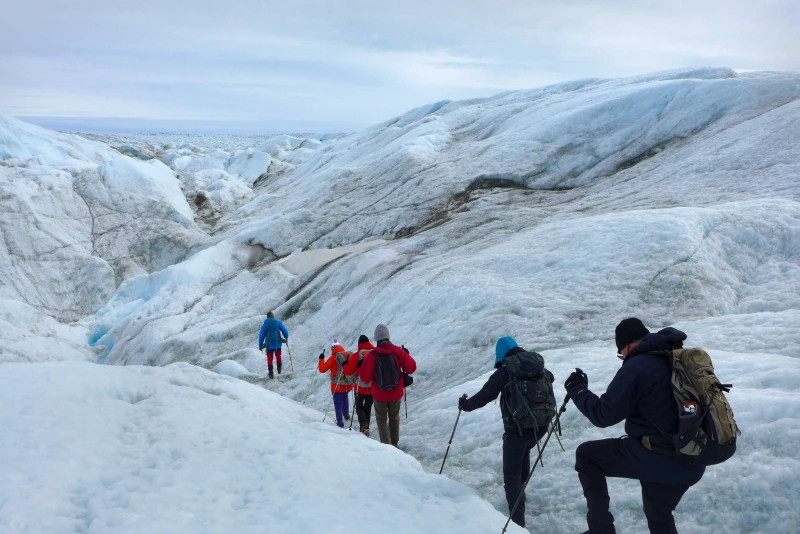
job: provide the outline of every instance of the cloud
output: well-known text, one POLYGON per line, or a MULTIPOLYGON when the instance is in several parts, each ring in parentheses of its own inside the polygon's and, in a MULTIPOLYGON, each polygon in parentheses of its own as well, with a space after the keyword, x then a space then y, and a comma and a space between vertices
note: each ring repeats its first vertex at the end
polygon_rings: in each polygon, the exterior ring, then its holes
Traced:
POLYGON ((150 0, 123 3, 91 0, 49 1, 15 2, 5 8, 9 23, 0 35, 0 112, 30 116, 95 117, 171 120, 255 121, 355 128, 375 123, 429 101, 475 97, 585 77, 612 77, 687 66, 715 65, 751 69, 800 69, 800 52, 794 30, 800 25, 800 6, 789 0, 707 2, 624 0, 613 1, 565 0, 560 2, 444 0, 430 1, 242 1, 237 2, 150 0))

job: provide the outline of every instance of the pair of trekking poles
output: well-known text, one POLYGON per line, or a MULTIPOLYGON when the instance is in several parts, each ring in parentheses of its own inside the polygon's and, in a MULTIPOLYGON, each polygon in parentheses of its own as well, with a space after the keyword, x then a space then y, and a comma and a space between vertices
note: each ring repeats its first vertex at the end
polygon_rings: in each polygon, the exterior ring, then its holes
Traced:
MULTIPOLYGON (((510 511, 509 516, 502 530, 502 534, 506 533, 509 524, 520 503, 523 501, 527 485, 531 479, 538 463, 543 466, 542 455, 552 435, 556 432, 556 437, 563 452, 566 452, 560 440, 559 435, 561 432, 560 417, 566 411, 566 407, 570 399, 568 394, 567 394, 553 421, 547 434, 544 443, 538 450, 538 455, 523 485, 520 493, 510 511)), ((439 473, 442 474, 460 417, 462 410, 459 408, 458 414, 456 420, 439 473)), ((468 395, 464 394, 461 399, 466 399, 468 395)), ((582 372, 578 368, 577 371, 582 372)))

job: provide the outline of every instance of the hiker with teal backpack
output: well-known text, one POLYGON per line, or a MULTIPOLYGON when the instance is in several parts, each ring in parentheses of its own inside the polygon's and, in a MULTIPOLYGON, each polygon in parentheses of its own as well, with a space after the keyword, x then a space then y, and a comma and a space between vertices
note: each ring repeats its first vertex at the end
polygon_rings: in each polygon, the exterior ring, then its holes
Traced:
POLYGON ((642 490, 643 508, 650 532, 654 534, 677 534, 673 512, 687 490, 701 480, 707 466, 723 462, 735 453, 738 429, 724 394, 732 385, 719 383, 708 355, 700 349, 683 349, 686 334, 672 327, 651 334, 640 319, 629 318, 620 322, 615 331, 615 343, 623 363, 603 395, 598 397, 588 389, 588 376, 576 370, 564 383, 569 396, 579 410, 595 426, 603 428, 615 425, 624 420, 626 437, 583 442, 576 450, 576 469, 588 505, 587 522, 591 534, 615 534, 614 519, 609 509, 608 477, 639 480, 642 490))
POLYGON ((268 367, 268 375, 270 379, 274 379, 273 364, 273 358, 275 358, 277 363, 277 372, 281 375, 282 367, 282 343, 288 341, 289 333, 283 323, 275 318, 273 312, 269 311, 260 331, 259 338, 259 349, 266 352, 268 367))
POLYGON ((546 435, 550 424, 556 412, 556 403, 552 385, 555 377, 544 366, 544 359, 537 352, 529 352, 519 347, 512 337, 502 337, 497 341, 495 353, 495 371, 480 391, 470 398, 460 397, 458 404, 460 410, 470 412, 484 406, 500 396, 500 407, 504 425, 503 444, 503 476, 506 497, 512 522, 525 527, 525 516, 524 495, 519 499, 530 470, 530 453, 534 448, 538 448, 540 439, 546 435))

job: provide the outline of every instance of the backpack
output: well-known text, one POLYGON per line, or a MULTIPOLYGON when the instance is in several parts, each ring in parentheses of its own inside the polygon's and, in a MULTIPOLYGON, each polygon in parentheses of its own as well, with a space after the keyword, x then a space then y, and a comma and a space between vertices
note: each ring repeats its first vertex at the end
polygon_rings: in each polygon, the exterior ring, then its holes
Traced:
POLYGON ((339 351, 335 356, 338 367, 338 375, 331 375, 331 382, 340 386, 349 386, 355 384, 357 379, 356 375, 346 376, 343 369, 349 358, 354 356, 354 354, 343 351, 339 351))
POLYGON ((524 429, 531 430, 540 429, 549 425, 556 412, 556 403, 552 383, 552 375, 544 368, 544 359, 540 354, 533 352, 518 352, 505 358, 504 364, 509 374, 508 391, 506 398, 506 406, 508 410, 508 415, 522 435, 524 429))
POLYGON ((264 346, 273 345, 279 343, 280 339, 278 322, 275 318, 269 318, 265 320, 266 327, 264 343, 264 346))
POLYGON ((380 390, 394 390, 399 386, 400 376, 400 368, 396 357, 392 354, 383 354, 373 351, 375 358, 375 362, 374 381, 380 390))
MULTIPOLYGON (((664 435, 670 442, 676 456, 680 457, 690 464, 707 466, 721 463, 732 457, 736 450, 736 437, 741 433, 735 421, 733 412, 724 394, 730 390, 732 384, 722 384, 715 374, 711 358, 704 350, 696 348, 674 350, 669 353, 672 370, 671 382, 675 399, 678 405, 679 413, 678 432, 672 436, 664 435)), ((642 443, 652 451, 652 445, 646 436, 642 443)))

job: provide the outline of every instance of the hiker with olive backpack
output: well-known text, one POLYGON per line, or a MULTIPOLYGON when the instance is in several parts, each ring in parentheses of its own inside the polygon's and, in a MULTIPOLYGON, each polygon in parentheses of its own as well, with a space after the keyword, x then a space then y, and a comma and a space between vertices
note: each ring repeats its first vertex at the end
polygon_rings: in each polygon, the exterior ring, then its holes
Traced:
POLYGON ((603 395, 598 397, 588 389, 588 377, 582 372, 572 373, 564 384, 568 394, 578 409, 594 425, 601 428, 612 426, 624 420, 626 437, 585 442, 576 449, 576 468, 588 504, 587 522, 590 534, 614 534, 614 517, 609 510, 610 501, 606 477, 639 479, 642 489, 643 508, 651 534, 677 534, 673 512, 687 490, 701 480, 707 466, 723 462, 734 454, 739 431, 724 393, 732 386, 718 381, 709 356, 700 349, 682 349, 686 334, 671 327, 652 334, 639 319, 629 318, 620 322, 615 331, 615 340, 622 365, 603 395))
POLYGON ((411 375, 416 371, 416 363, 405 347, 393 345, 390 341, 389 330, 385 325, 379 324, 375 329, 373 338, 376 342, 376 348, 365 355, 358 373, 360 380, 364 383, 372 383, 371 388, 375 410, 375 417, 381 443, 397 446, 399 441, 400 421, 400 408, 404 393, 405 381, 404 374, 411 375))
POLYGON ((521 526, 525 527, 525 497, 519 499, 530 471, 530 453, 534 448, 538 448, 540 439, 545 436, 556 412, 556 403, 552 385, 555 377, 544 366, 544 359, 539 353, 526 351, 518 346, 514 338, 506 336, 497 341, 495 351, 495 370, 480 391, 470 398, 460 397, 458 404, 460 410, 467 412, 479 409, 500 396, 500 408, 504 425, 503 444, 503 476, 505 493, 512 521, 521 526))

